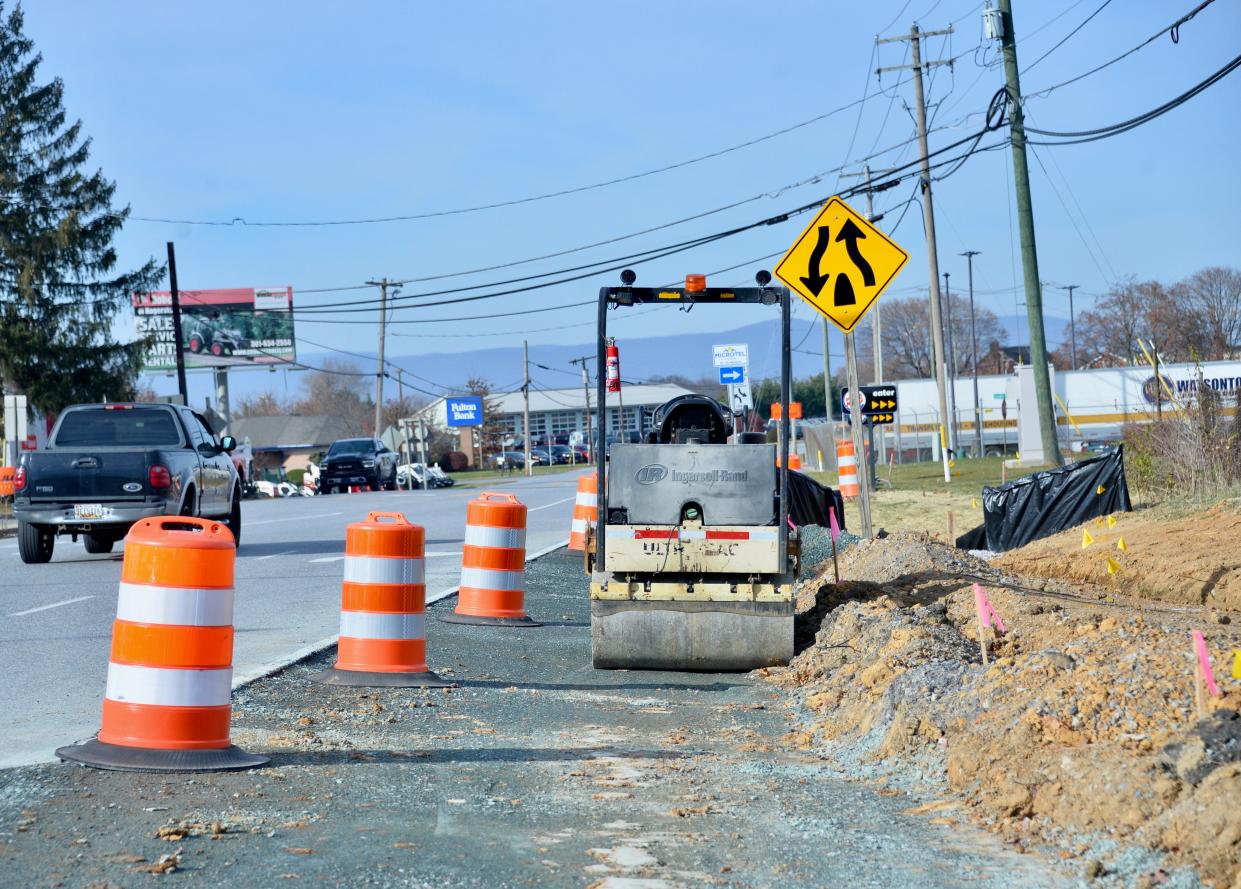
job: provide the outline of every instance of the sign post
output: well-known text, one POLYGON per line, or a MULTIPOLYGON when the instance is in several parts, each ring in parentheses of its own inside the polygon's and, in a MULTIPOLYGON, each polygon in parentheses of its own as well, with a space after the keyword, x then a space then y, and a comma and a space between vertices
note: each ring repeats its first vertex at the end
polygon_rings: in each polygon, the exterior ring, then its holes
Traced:
MULTIPOLYGON (((851 391, 860 392, 853 330, 908 260, 908 254, 865 218, 837 197, 831 197, 803 231, 774 269, 775 275, 844 333, 848 384, 851 391)), ((871 481, 867 472, 859 473, 859 501, 863 533, 868 538, 873 536, 870 505, 871 481)), ((852 438, 855 452, 860 458, 865 452, 862 433, 863 411, 850 412, 852 438)))
POLYGON ((721 344, 713 346, 713 364, 717 368, 719 384, 727 387, 729 406, 734 414, 734 436, 738 431, 735 418, 738 413, 742 415, 742 429, 747 428, 748 411, 753 409, 752 395, 748 373, 748 344, 721 344))

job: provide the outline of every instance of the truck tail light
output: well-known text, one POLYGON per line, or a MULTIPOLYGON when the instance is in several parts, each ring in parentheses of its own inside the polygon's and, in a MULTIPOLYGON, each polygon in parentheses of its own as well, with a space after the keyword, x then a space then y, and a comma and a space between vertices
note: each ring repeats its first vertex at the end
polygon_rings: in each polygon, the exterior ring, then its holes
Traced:
POLYGON ((13 480, 14 488, 17 492, 25 489, 27 478, 26 466, 20 466, 16 468, 13 480))
POLYGON ((149 471, 149 481, 151 488, 159 490, 171 487, 171 475, 169 469, 162 465, 152 465, 149 471))

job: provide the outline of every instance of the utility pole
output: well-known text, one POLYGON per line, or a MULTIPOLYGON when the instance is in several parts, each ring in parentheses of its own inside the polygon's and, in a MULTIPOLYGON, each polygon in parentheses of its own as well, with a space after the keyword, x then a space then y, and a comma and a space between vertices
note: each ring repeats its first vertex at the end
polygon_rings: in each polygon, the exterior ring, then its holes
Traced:
POLYGON ((1075 326, 1075 318, 1073 292, 1080 285, 1058 285, 1058 289, 1065 290, 1068 294, 1070 313, 1071 358, 1071 370, 1077 370, 1077 350, 1075 326))
POLYGON ((168 265, 170 288, 170 296, 178 389, 181 397, 181 403, 188 406, 187 388, 179 297, 176 267, 174 243, 170 240, 167 244, 168 265))
POLYGON ((371 280, 365 283, 372 286, 379 286, 381 290, 381 297, 379 319, 378 358, 374 420, 374 437, 378 438, 382 434, 381 423, 385 353, 386 327, 386 307, 389 283, 386 277, 378 281, 371 280))
POLYGON ((532 476, 530 423, 529 402, 529 390, 531 381, 529 371, 528 341, 523 340, 523 359, 524 373, 522 390, 524 399, 523 414, 524 469, 526 477, 532 476))
POLYGON ((585 399, 585 442, 588 454, 593 456, 594 452, 592 441, 590 386, 587 364, 589 355, 569 360, 571 364, 580 365, 585 399))
POLYGON ((1008 96, 1008 107, 1016 197, 1016 204, 1023 261, 1024 283, 1037 408, 1044 461, 1063 466, 1064 460, 1059 448, 1050 383, 1047 371, 1048 364, 1029 176, 1023 111, 1011 0, 997 0, 1002 26, 1001 37, 1008 96))
POLYGON ((949 284, 950 272, 944 272, 944 322, 946 334, 948 393, 949 410, 950 414, 949 435, 950 447, 954 452, 959 449, 959 419, 956 398, 955 385, 958 372, 958 366, 953 329, 953 317, 949 284))
POLYGON ((980 251, 968 250, 959 255, 967 257, 970 316, 971 353, 971 365, 973 380, 975 445, 975 457, 984 457, 983 430, 983 424, 980 403, 978 376, 978 346, 976 333, 972 262, 974 256, 979 255, 980 251))
MULTIPOLYGON (((951 64, 951 60, 922 61, 920 43, 923 38, 952 33, 951 26, 945 29, 927 32, 921 31, 915 23, 908 35, 876 39, 877 44, 908 41, 911 46, 912 64, 908 66, 896 66, 877 69, 877 73, 912 69, 915 95, 915 112, 921 161, 921 185, 925 229, 927 242, 931 321, 935 373, 941 424, 948 423, 948 406, 945 382, 944 347, 939 297, 939 273, 927 134, 923 71, 938 65, 951 64)), ((951 470, 946 449, 942 449, 942 463, 945 482, 951 482, 951 470)))

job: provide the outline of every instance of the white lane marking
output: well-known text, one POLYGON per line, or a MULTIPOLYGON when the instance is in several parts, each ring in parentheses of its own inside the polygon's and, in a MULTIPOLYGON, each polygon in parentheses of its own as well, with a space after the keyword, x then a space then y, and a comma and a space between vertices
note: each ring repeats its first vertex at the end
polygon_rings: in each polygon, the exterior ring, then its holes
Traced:
POLYGON ((541 506, 527 509, 527 512, 533 512, 553 507, 561 504, 575 501, 576 495, 541 506))
POLYGON ((260 561, 282 556, 291 555, 296 553, 296 551, 287 551, 283 552, 275 553, 259 557, 253 557, 253 561, 260 561))
POLYGON ((310 563, 327 563, 341 561, 346 557, 343 555, 337 555, 339 556, 322 557, 309 560, 310 563))
POLYGON ((33 608, 8 614, 13 617, 23 616, 83 601, 94 598, 94 595, 88 595, 33 608))
POLYGON ((342 515, 342 512, 333 512, 329 513, 317 514, 302 516, 296 516, 277 519, 273 519, 243 522, 244 527, 274 523, 278 523, 294 521, 302 521, 309 519, 336 516, 342 515))

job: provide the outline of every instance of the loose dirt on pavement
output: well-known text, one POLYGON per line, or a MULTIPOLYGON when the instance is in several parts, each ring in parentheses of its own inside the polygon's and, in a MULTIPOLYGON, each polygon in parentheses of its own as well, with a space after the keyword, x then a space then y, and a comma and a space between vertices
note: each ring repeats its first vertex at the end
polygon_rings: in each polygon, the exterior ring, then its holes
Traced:
POLYGON ((334 660, 330 651, 234 693, 233 742, 271 756, 271 767, 244 773, 165 775, 101 772, 63 763, 0 771, 0 886, 137 887, 159 884, 240 887, 319 885, 358 887, 594 887, 598 889, 670 889, 674 887, 890 887, 1048 887, 1069 885, 1062 863, 1017 854, 988 833, 906 813, 928 803, 928 797, 850 782, 835 760, 805 748, 800 715, 786 693, 751 675, 594 671, 589 662, 588 602, 580 555, 560 552, 538 559, 527 567, 527 606, 546 626, 528 629, 481 628, 442 623, 434 616, 455 605, 450 599, 430 609, 428 660, 458 687, 446 690, 355 689, 315 684, 312 678, 334 660))
MULTIPOLYGON (((804 747, 838 759, 862 775, 900 787, 938 788, 943 799, 911 810, 937 824, 984 825, 1020 851, 1051 843, 1086 878, 1123 886, 1197 885, 1190 867, 1211 887, 1241 886, 1241 682, 1230 677, 1234 649, 1241 649, 1240 617, 1216 602, 1206 609, 1176 580, 1159 582, 1152 565, 1135 583, 1133 561, 1106 587, 1017 574, 1015 567, 1035 566, 1046 575, 1076 577, 1068 539, 1081 540, 1081 528, 988 563, 919 533, 903 532, 848 548, 841 558, 842 585, 834 587, 830 570, 803 590, 799 644, 807 646, 790 667, 764 671, 771 682, 792 692, 812 714, 805 724, 804 747), (1206 700, 1204 716, 1197 716, 1190 629, 1206 633, 1223 697, 1206 700), (980 662, 973 582, 982 582, 1010 632, 994 645, 987 669, 980 662), (1177 604, 1150 601, 1161 590, 1177 604)), ((1236 515, 1214 513, 1186 523, 1173 538, 1198 572, 1236 554, 1217 540, 1197 541, 1196 528, 1235 542, 1236 515)), ((1097 534, 1097 547, 1124 531, 1131 556, 1157 537, 1126 514, 1114 528, 1097 534)), ((1169 556, 1167 577, 1183 564, 1169 556)))

